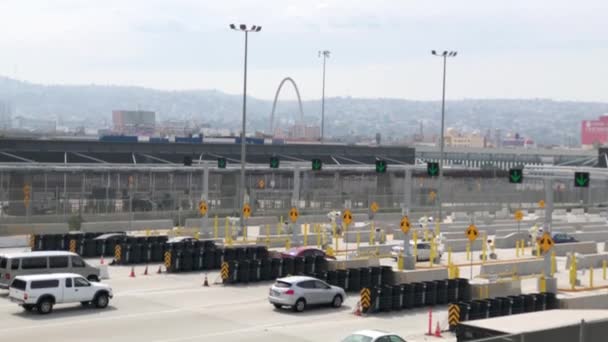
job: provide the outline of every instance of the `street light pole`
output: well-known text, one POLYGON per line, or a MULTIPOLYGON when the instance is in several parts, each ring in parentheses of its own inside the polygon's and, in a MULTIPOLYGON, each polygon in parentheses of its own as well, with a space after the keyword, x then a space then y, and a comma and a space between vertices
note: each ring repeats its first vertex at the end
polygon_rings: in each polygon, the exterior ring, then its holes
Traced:
POLYGON ((456 51, 443 51, 442 53, 438 53, 434 50, 432 50, 432 55, 437 56, 443 58, 443 78, 442 95, 441 118, 440 150, 440 157, 439 178, 437 196, 438 194, 438 217, 436 222, 442 223, 442 194, 443 196, 442 187, 443 176, 444 158, 444 135, 445 113, 445 104, 446 82, 446 75, 447 57, 456 57, 457 53, 456 51))
POLYGON ((322 91, 321 113, 321 141, 325 140, 324 139, 324 119, 325 97, 325 86, 326 64, 326 60, 330 55, 330 51, 326 50, 323 50, 318 52, 319 57, 323 56, 323 70, 322 91))
POLYGON ((242 119, 241 146, 241 158, 240 165, 241 163, 240 176, 240 185, 238 193, 238 203, 241 213, 241 228, 243 228, 245 224, 244 218, 242 213, 242 209, 245 203, 245 177, 246 155, 246 109, 247 75, 248 40, 248 32, 260 32, 262 27, 254 25, 250 27, 241 23, 238 27, 234 24, 230 24, 230 28, 234 30, 244 32, 245 34, 244 69, 243 96, 242 119))

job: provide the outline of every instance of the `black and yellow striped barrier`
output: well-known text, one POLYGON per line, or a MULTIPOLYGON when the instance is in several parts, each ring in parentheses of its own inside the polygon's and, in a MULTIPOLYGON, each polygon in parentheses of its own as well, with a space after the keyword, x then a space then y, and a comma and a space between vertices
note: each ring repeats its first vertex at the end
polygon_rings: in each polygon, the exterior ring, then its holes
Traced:
POLYGON ((73 240, 70 240, 69 246, 69 250, 70 252, 75 253, 76 251, 76 240, 72 239, 73 240))
POLYGON ((119 263, 121 261, 122 253, 122 249, 121 245, 116 244, 114 251, 114 259, 116 263, 119 263))
POLYGON ((367 312, 371 305, 371 296, 370 289, 368 288, 362 288, 360 292, 360 301, 362 312, 365 313, 367 312))
POLYGON ((165 251, 164 256, 164 264, 166 269, 169 270, 171 266, 171 259, 172 253, 169 251, 165 251))
POLYGON ((450 331, 454 331, 457 325, 459 324, 460 320, 460 309, 459 305, 455 304, 450 304, 448 310, 448 321, 449 323, 450 331))
POLYGON ((223 283, 227 283, 229 279, 229 266, 228 262, 222 262, 221 267, 221 276, 223 283))

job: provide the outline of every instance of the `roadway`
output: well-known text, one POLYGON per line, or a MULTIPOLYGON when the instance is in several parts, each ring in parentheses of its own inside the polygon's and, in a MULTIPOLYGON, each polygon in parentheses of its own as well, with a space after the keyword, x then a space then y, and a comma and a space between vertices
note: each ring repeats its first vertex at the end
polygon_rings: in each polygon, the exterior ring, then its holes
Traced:
MULTIPOLYGON (((52 314, 45 316, 26 312, 7 299, 7 291, 0 290, 0 335, 5 340, 38 340, 42 338, 48 341, 143 341, 166 342, 189 341, 274 341, 287 340, 295 342, 316 341, 339 341, 353 331, 370 328, 396 332, 409 341, 424 341, 428 322, 428 308, 385 313, 366 317, 358 317, 352 313, 358 299, 357 294, 351 294, 341 309, 324 308, 314 309, 298 314, 286 309, 277 310, 267 302, 266 297, 270 282, 257 283, 246 286, 227 286, 212 284, 219 276, 218 272, 211 272, 208 276, 211 287, 203 287, 203 274, 198 272, 187 274, 156 274, 159 265, 151 265, 148 276, 142 275, 144 266, 135 267, 136 278, 129 278, 130 266, 110 266, 110 279, 105 281, 113 287, 115 296, 107 309, 81 308, 79 304, 58 305, 52 314)), ((446 307, 439 307, 437 315, 444 326, 447 320, 446 307)), ((90 260, 91 264, 98 264, 97 260, 90 260)), ((447 341, 456 339, 450 336, 447 341)))

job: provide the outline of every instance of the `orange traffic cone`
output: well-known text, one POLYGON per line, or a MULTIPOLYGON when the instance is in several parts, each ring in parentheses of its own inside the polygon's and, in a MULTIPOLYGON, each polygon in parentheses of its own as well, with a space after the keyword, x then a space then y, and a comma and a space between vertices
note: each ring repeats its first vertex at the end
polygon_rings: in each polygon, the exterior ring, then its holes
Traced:
POLYGON ((358 302, 357 303, 356 308, 354 312, 354 315, 358 316, 362 316, 360 301, 358 302))
POLYGON ((161 274, 162 272, 161 266, 162 267, 160 264, 157 272, 157 274, 161 274))
POLYGON ((209 287, 208 278, 207 279, 207 274, 205 273, 204 281, 203 286, 205 287, 209 287))
POLYGON ((100 264, 100 265, 104 265, 105 261, 104 263, 104 259, 103 255, 101 255, 100 264))
POLYGON ((437 337, 442 337, 439 322, 437 322, 434 336, 437 337))
POLYGON ((129 276, 133 278, 135 278, 134 266, 133 268, 133 265, 129 276))
POLYGON ((143 275, 146 276, 148 275, 148 265, 146 265, 143 275))

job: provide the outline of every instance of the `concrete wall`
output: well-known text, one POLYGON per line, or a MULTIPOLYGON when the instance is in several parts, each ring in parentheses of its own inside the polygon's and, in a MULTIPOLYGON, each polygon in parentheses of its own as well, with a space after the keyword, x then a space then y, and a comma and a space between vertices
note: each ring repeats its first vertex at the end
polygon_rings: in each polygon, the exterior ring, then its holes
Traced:
POLYGON ((84 222, 81 227, 82 232, 104 232, 125 231, 134 230, 143 230, 150 229, 154 230, 159 229, 173 229, 173 220, 149 220, 145 221, 137 220, 130 224, 129 221, 119 221, 97 222, 84 222))
POLYGON ((542 273, 544 264, 544 259, 538 259, 536 260, 527 260, 510 262, 506 263, 492 264, 487 264, 481 265, 481 269, 480 273, 484 275, 497 274, 505 274, 515 272, 519 275, 527 275, 538 274, 542 273))
POLYGON ((336 261, 332 260, 328 261, 328 270, 332 271, 340 269, 356 268, 369 267, 375 267, 380 266, 380 261, 376 258, 367 258, 365 259, 348 260, 342 261, 336 261))
MULTIPOLYGON (((450 232, 442 233, 442 235, 445 239, 452 240, 457 240, 461 239, 466 238, 465 231, 464 229, 462 232, 450 232)), ((479 237, 483 237, 484 235, 485 233, 487 237, 487 231, 483 230, 479 230, 479 237)))
POLYGON ((608 306, 608 294, 603 293, 601 294, 591 294, 583 296, 569 297, 571 296, 558 295, 559 303, 559 307, 563 309, 600 309, 605 310, 608 306))
POLYGON ((600 225, 597 225, 583 226, 581 232, 589 232, 608 231, 608 225, 604 224, 600 225))
POLYGON ((364 246, 360 246, 357 250, 358 255, 364 256, 369 255, 375 255, 376 252, 380 255, 384 256, 390 254, 392 247, 396 244, 382 244, 380 245, 364 246))
POLYGON ((440 266, 434 269, 409 270, 403 271, 394 271, 394 285, 407 283, 439 280, 448 279, 448 273, 447 268, 441 267, 440 266))
POLYGON ((498 283, 471 283, 471 291, 472 299, 481 299, 519 295, 521 294, 521 280, 512 280, 498 283), (487 287, 487 293, 485 292, 487 287), (486 298, 486 294, 488 295, 486 298))
MULTIPOLYGON (((591 267, 596 268, 602 267, 603 262, 605 259, 608 263, 608 254, 590 254, 586 255, 578 255, 577 260, 577 269, 587 269, 591 267)), ((571 259, 571 255, 567 255, 565 270, 569 270, 572 261, 571 259)))
POLYGON ((553 250, 557 256, 565 256, 569 253, 573 252, 583 254, 597 254, 597 242, 578 242, 576 243, 572 243, 554 244, 553 250))
MULTIPOLYGON (((466 247, 469 242, 469 239, 458 239, 454 240, 444 240, 444 251, 448 251, 449 248, 451 248, 452 252, 462 252, 466 251, 466 247)), ((480 251, 482 248, 482 242, 486 242, 479 238, 472 243, 471 244, 471 251, 480 251)))
POLYGON ((604 231, 600 232, 587 232, 575 233, 569 234, 573 237, 580 242, 589 241, 604 241, 608 240, 608 231, 604 231))
MULTIPOLYGON (((279 247, 286 247, 286 241, 289 240, 292 246, 303 245, 304 241, 304 235, 296 235, 295 241, 292 239, 294 235, 288 234, 281 235, 273 235, 269 236, 270 240, 270 248, 279 247)), ((307 241, 307 246, 317 246, 317 234, 308 234, 307 241)), ((266 239, 267 235, 261 235, 256 238, 256 243, 262 245, 266 245, 267 241, 266 239)))
POLYGON ((59 234, 66 233, 70 230, 67 223, 33 223, 31 224, 8 224, 0 225, 0 236, 20 235, 27 234, 59 234))
POLYGON ((516 246, 516 241, 523 240, 528 240, 528 233, 526 232, 521 232, 519 233, 512 233, 505 236, 498 236, 494 238, 496 248, 515 248, 516 246))
POLYGON ((6 248, 25 247, 29 246, 29 236, 27 235, 21 235, 19 236, 14 236, 0 237, 0 248, 6 248))

